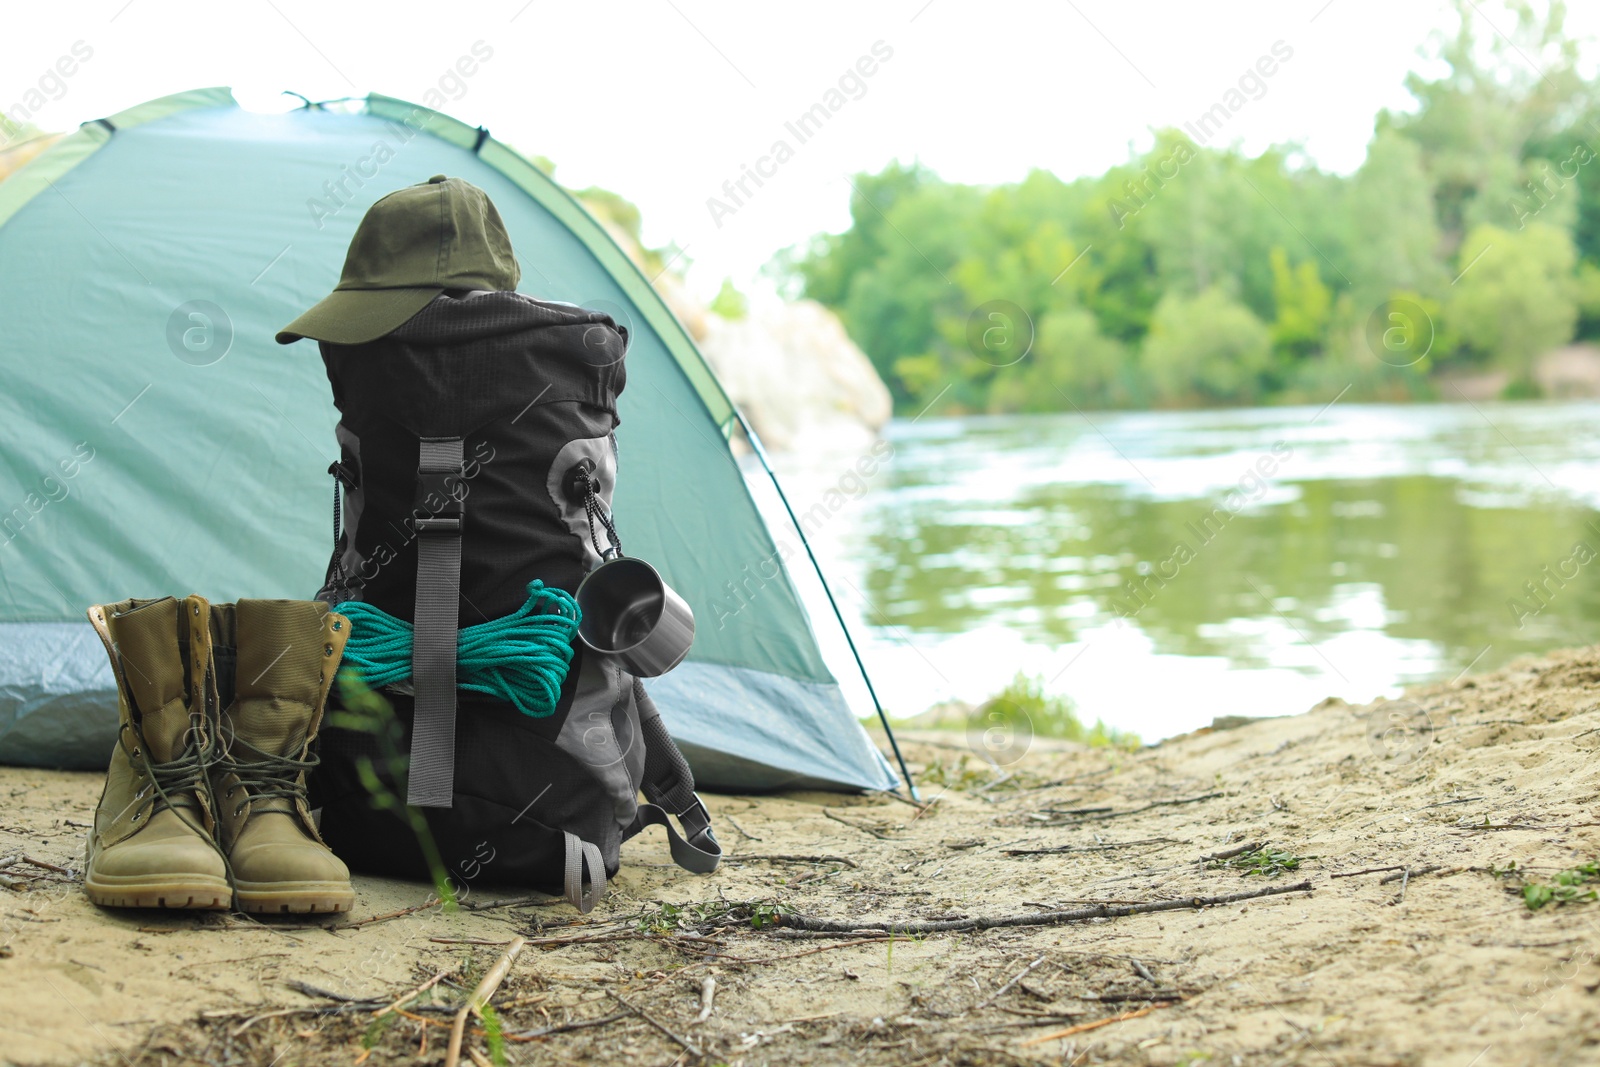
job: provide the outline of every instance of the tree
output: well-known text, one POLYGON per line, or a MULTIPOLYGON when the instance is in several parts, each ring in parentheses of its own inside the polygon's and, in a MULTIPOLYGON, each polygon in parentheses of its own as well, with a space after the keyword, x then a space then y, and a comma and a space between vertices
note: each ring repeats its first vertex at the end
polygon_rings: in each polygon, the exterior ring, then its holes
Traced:
POLYGON ((1509 18, 1509 32, 1480 35, 1475 29, 1482 22, 1471 0, 1454 0, 1459 24, 1453 36, 1440 40, 1435 57, 1447 66, 1448 73, 1431 80, 1416 72, 1407 77, 1407 87, 1420 105, 1412 114, 1382 113, 1378 129, 1393 129, 1418 144, 1434 188, 1437 216, 1448 252, 1455 250, 1469 230, 1480 224, 1517 225, 1513 203, 1526 194, 1526 183, 1539 177, 1539 167, 1525 168, 1529 145, 1560 131, 1594 94, 1579 72, 1579 46, 1565 35, 1566 3, 1552 0, 1542 15, 1529 0, 1507 0, 1499 18, 1509 18))
POLYGON ((1306 260, 1291 268, 1285 249, 1273 248, 1270 259, 1276 315, 1271 332, 1274 349, 1289 363, 1311 355, 1320 349, 1325 338, 1332 305, 1331 291, 1321 280, 1315 262, 1306 260))
POLYGON ((1435 294, 1443 291, 1451 278, 1439 261, 1440 233, 1434 214, 1433 194, 1419 145, 1391 129, 1380 129, 1369 144, 1366 159, 1351 180, 1341 215, 1350 227, 1349 253, 1352 300, 1363 314, 1398 290, 1435 294))
POLYGON ((992 412, 1043 412, 1067 409, 1071 407, 1096 408, 1115 406, 1129 400, 1125 380, 1131 367, 1126 347, 1101 334, 1094 315, 1080 307, 1051 312, 1038 323, 1034 348, 1015 366, 1003 368, 994 375, 986 408, 992 412))
POLYGON ((1271 358, 1271 333, 1253 313, 1215 286, 1193 297, 1168 293, 1157 306, 1142 354, 1141 365, 1161 398, 1169 402, 1247 400, 1255 398, 1271 358))
POLYGON ((1571 339, 1577 320, 1579 295, 1573 273, 1576 259, 1574 245, 1565 231, 1536 222, 1519 232, 1488 225, 1476 227, 1462 245, 1458 267, 1463 271, 1444 310, 1450 328, 1470 348, 1511 373, 1514 383, 1530 383, 1535 358, 1571 339))

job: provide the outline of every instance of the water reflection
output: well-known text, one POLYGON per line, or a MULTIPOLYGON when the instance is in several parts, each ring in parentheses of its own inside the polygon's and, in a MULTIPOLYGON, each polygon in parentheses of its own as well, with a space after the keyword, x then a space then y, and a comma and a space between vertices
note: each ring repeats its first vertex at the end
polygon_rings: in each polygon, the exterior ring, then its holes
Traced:
MULTIPOLYGON (((870 489, 814 539, 825 566, 838 573, 876 680, 902 715, 950 695, 977 700, 1022 668, 1050 676, 1090 714, 1154 738, 1203 724, 1214 714, 1290 713, 1329 693, 1364 700, 1411 683, 1499 665, 1521 654, 1600 640, 1600 594, 1593 579, 1600 546, 1600 405, 1574 404, 1303 409, 942 420, 892 428, 895 455, 870 489)), ((801 499, 848 460, 817 453, 785 459, 782 474, 801 499)))

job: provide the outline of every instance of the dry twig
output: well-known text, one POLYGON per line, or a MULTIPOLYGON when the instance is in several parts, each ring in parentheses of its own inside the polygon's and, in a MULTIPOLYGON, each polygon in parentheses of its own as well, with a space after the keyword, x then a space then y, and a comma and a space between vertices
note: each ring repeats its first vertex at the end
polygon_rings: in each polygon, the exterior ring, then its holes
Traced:
POLYGON ((924 934, 1028 926, 1053 925, 1095 918, 1114 918, 1137 914, 1201 908, 1293 892, 1312 892, 1312 883, 1308 880, 1290 885, 1268 887, 1254 891, 1210 897, 1201 897, 1149 902, 1132 905, 1101 905, 1065 911, 1028 913, 1012 916, 984 917, 918 922, 858 922, 818 919, 795 913, 783 913, 775 919, 776 924, 788 928, 827 933, 854 933, 877 930, 895 934, 924 934))
POLYGON ((469 1014, 478 1014, 483 1006, 493 995, 508 974, 514 961, 526 943, 522 937, 516 937, 508 946, 497 962, 487 973, 467 1001, 456 1014, 452 1027, 444 1067, 458 1067, 466 1021, 469 1014))

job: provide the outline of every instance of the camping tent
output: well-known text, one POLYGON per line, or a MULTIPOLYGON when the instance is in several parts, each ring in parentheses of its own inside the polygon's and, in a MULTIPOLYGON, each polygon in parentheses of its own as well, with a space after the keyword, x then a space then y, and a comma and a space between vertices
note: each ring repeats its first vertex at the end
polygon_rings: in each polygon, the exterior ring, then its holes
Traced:
POLYGON ((897 778, 863 731, 823 658, 811 623, 729 446, 738 415, 678 321, 603 228, 543 173, 481 130, 389 97, 270 115, 240 110, 226 88, 165 96, 80 128, 0 185, 0 724, 0 762, 89 768, 104 766, 117 721, 111 673, 82 612, 95 601, 196 591, 215 599, 310 596, 320 585, 330 546, 334 407, 314 341, 281 349, 272 334, 334 285, 354 226, 379 195, 443 172, 483 187, 500 209, 521 260, 524 292, 608 310, 633 334, 618 438, 622 469, 614 508, 631 553, 654 562, 695 611, 700 625, 691 658, 649 688, 704 787, 730 789, 895 787, 897 778))

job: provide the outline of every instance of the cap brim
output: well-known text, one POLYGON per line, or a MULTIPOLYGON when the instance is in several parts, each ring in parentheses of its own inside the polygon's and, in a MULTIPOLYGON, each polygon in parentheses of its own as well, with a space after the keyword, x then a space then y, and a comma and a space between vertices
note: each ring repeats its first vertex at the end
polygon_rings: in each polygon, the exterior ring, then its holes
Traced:
POLYGON ((287 344, 306 338, 346 345, 364 344, 375 340, 399 327, 432 301, 443 290, 436 287, 420 288, 362 289, 337 289, 276 334, 278 344, 287 344))

